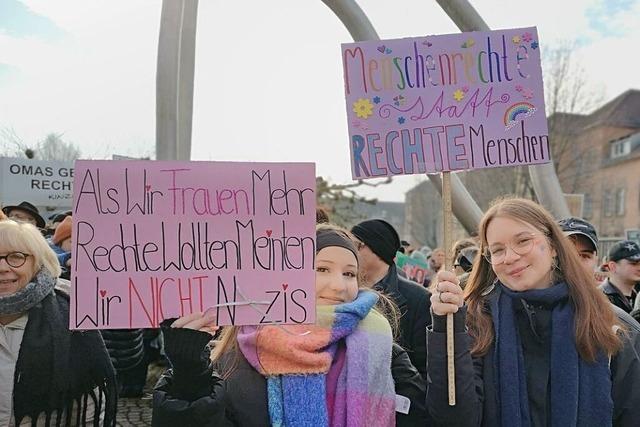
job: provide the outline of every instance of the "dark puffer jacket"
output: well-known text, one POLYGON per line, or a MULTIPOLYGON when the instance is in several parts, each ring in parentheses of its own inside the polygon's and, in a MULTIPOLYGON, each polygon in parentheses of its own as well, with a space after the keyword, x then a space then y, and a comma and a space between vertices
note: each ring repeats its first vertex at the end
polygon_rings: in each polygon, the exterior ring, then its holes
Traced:
POLYGON ((118 373, 132 369, 142 362, 144 358, 144 352, 143 329, 134 329, 132 330, 102 330, 102 335, 111 360, 115 368, 118 373))
POLYGON ((117 373, 118 389, 118 395, 121 397, 142 397, 146 380, 149 357, 146 350, 144 329, 135 329, 133 330, 103 330, 102 333, 109 355, 117 373))

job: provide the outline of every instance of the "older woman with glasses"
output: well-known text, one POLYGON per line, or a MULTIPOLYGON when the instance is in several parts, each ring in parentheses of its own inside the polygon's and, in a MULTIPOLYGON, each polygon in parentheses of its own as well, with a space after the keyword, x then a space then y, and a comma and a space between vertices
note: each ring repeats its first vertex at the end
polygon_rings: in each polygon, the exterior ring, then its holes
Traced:
POLYGON ((522 199, 506 199, 494 204, 483 217, 479 230, 481 256, 476 257, 468 284, 463 292, 454 273, 442 271, 438 275, 437 291, 432 296, 433 327, 428 332, 428 409, 438 425, 479 426, 638 426, 640 421, 640 362, 637 351, 640 347, 638 324, 625 313, 608 303, 603 294, 593 287, 590 275, 582 266, 575 250, 547 211, 533 202, 522 199), (449 406, 447 396, 446 331, 445 315, 454 312, 455 348, 456 406, 449 406))
POLYGON ((96 425, 115 426, 116 399, 115 388, 115 374, 100 335, 97 331, 69 331, 69 296, 56 288, 60 269, 58 260, 42 235, 33 225, 9 220, 0 220, 0 426, 96 425))

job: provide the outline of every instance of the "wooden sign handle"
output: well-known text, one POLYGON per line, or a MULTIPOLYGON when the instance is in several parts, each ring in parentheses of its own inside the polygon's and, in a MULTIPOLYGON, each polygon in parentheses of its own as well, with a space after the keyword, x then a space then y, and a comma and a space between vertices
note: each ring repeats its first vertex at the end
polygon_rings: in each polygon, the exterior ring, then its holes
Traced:
MULTIPOLYGON (((450 172, 442 172, 442 190, 443 212, 444 241, 445 261, 444 267, 447 271, 451 270, 453 266, 452 253, 453 223, 451 193, 451 187, 450 172)), ((454 338, 453 315, 451 313, 447 315, 446 323, 447 339, 447 367, 448 389, 448 400, 450 406, 455 406, 456 402, 455 370, 454 357, 454 338)))

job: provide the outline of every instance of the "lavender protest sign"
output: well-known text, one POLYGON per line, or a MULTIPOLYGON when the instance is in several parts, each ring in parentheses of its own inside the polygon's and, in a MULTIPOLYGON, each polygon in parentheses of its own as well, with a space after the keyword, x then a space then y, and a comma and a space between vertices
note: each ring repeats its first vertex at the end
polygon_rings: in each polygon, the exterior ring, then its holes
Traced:
POLYGON ((406 174, 429 173, 506 166, 545 163, 550 161, 548 133, 545 113, 539 44, 536 27, 482 32, 476 32, 343 44, 342 52, 353 179, 406 174))
POLYGON ((70 328, 74 329, 155 328, 163 319, 214 309, 221 325, 231 324, 310 323, 315 322, 315 275, 313 267, 315 252, 315 166, 310 163, 268 163, 133 161, 78 161, 75 165, 72 287, 70 328))

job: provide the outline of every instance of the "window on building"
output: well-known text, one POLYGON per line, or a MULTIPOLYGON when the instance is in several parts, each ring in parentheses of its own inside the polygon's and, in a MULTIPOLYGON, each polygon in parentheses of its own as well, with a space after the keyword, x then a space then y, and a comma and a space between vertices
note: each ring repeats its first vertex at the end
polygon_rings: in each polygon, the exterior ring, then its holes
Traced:
POLYGON ((631 149, 631 143, 630 139, 626 139, 619 141, 613 142, 611 146, 610 157, 613 159, 621 157, 626 155, 630 153, 631 149))
POLYGON ((616 191, 615 210, 616 215, 620 216, 624 216, 625 210, 625 198, 626 190, 624 189, 619 189, 616 191))
POLYGON ((593 200, 590 194, 585 194, 584 196, 583 209, 583 217, 586 219, 591 219, 593 215, 593 200))
POLYGON ((613 193, 605 193, 603 196, 603 213, 605 217, 609 217, 613 215, 614 207, 614 202, 615 202, 613 193))

